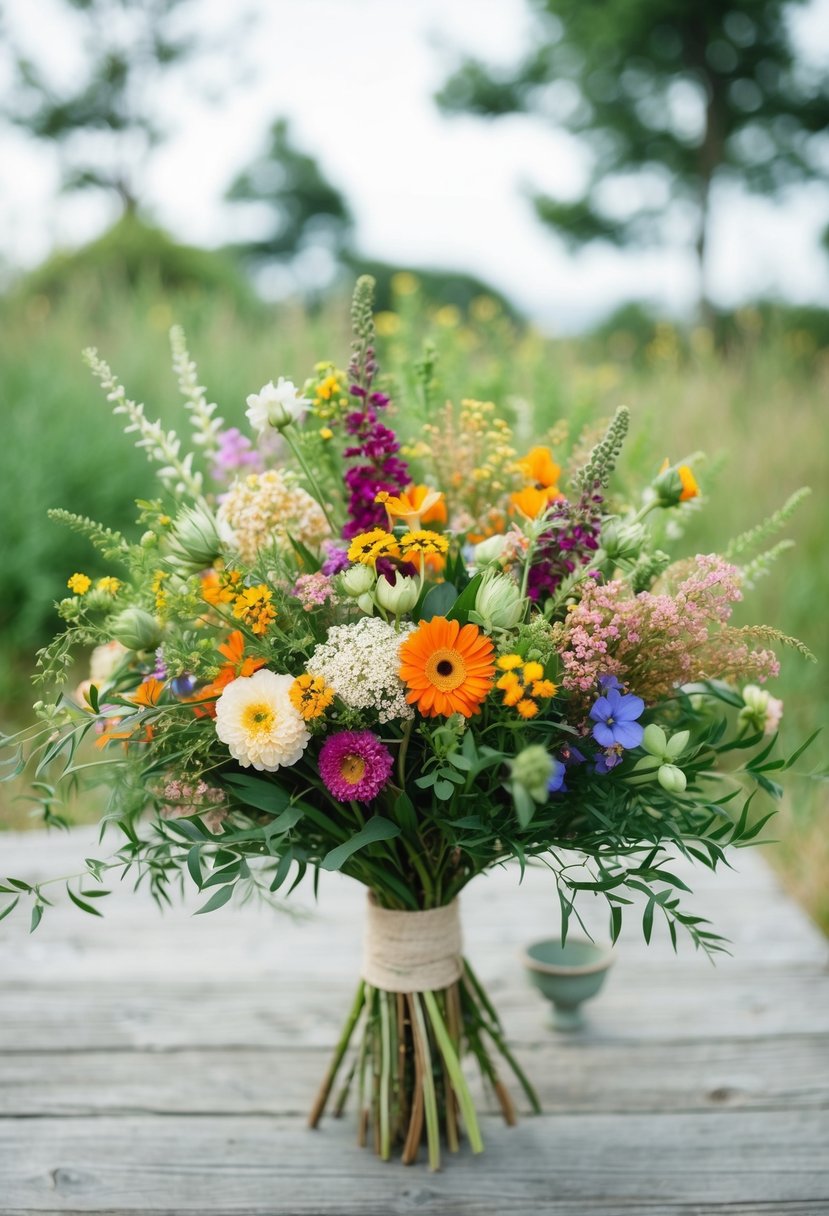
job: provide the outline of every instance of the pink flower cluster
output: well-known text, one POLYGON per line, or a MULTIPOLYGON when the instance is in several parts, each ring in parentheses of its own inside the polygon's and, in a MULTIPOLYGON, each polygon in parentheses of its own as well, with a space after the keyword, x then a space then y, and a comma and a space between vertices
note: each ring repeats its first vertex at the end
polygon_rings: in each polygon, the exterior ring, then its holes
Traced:
POLYGON ((300 601, 305 611, 311 611, 315 608, 323 605, 329 600, 335 600, 335 594, 331 580, 325 573, 318 572, 316 573, 300 575, 296 580, 291 590, 291 595, 300 601))
POLYGON ((742 599, 739 570, 716 555, 701 555, 673 570, 683 575, 672 593, 643 592, 633 597, 623 580, 586 586, 581 601, 572 609, 561 631, 561 654, 565 688, 574 693, 592 693, 600 675, 613 674, 623 680, 629 689, 653 704, 683 684, 704 679, 737 677, 762 681, 778 673, 779 663, 770 650, 753 650, 745 634, 728 625, 734 603, 742 599))
POLYGON ((209 831, 216 832, 227 816, 227 809, 222 806, 225 801, 225 794, 220 788, 212 786, 201 779, 195 784, 175 779, 166 783, 159 795, 164 802, 160 814, 165 819, 190 817, 198 814, 209 831))

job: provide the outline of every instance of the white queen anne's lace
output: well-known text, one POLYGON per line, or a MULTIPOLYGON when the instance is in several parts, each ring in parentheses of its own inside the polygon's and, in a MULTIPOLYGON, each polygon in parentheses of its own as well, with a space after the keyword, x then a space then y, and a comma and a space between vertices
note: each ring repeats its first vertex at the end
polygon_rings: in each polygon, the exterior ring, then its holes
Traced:
POLYGON ((405 687, 399 677, 400 658, 399 653, 401 644, 414 628, 411 624, 402 625, 398 631, 380 618, 365 617, 355 623, 331 627, 327 641, 317 646, 307 666, 309 673, 322 677, 350 709, 376 709, 380 722, 414 718, 414 711, 405 698, 405 687))

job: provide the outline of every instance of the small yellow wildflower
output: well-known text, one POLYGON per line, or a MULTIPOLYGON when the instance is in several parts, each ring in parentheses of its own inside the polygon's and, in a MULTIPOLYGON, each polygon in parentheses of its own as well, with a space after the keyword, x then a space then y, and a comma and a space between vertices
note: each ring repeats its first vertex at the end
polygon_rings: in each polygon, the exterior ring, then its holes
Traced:
POLYGON ((349 561, 356 562, 366 565, 373 565, 379 557, 394 557, 399 556, 399 548, 396 538, 384 529, 377 528, 358 535, 351 542, 347 554, 349 561))
POLYGON ((214 606, 232 602, 239 593, 241 578, 241 572, 232 569, 218 570, 212 569, 202 575, 201 582, 201 596, 204 601, 214 606))
POLYGON ((264 583, 246 588, 235 598, 233 606, 233 616, 248 625, 253 633, 260 636, 266 633, 269 626, 276 619, 276 612, 272 605, 272 592, 264 583))
POLYGON ((338 376, 330 372, 316 387, 316 392, 318 397, 326 401, 330 400, 333 395, 343 390, 338 376))
POLYGON ((294 707, 304 720, 309 721, 321 716, 334 701, 334 691, 321 676, 315 676, 305 673, 295 679, 288 691, 289 698, 294 707))
POLYGON ((163 585, 169 576, 164 570, 157 570, 154 574, 151 583, 151 590, 155 597, 155 605, 156 611, 159 615, 163 614, 167 604, 167 595, 163 585))
POLYGON ((111 576, 106 576, 99 579, 96 584, 96 589, 111 595, 116 595, 122 584, 120 580, 111 576))
POLYGON ((327 441, 332 439, 334 432, 328 427, 324 427, 319 429, 319 435, 323 440, 327 441))
POLYGON ((503 670, 508 672, 522 666, 523 660, 521 656, 517 654, 509 654, 498 657, 497 666, 503 670))
POLYGON ((526 698, 518 701, 516 709, 520 717, 525 719, 529 719, 537 715, 538 711, 538 706, 535 701, 526 698))
POLYGON ((67 580, 67 587, 75 594, 81 596, 85 594, 91 588, 91 579, 85 574, 76 572, 67 580))
POLYGON ((407 532, 402 537, 400 543, 401 550, 406 557, 417 555, 423 556, 435 554, 444 555, 448 552, 449 542, 445 536, 427 529, 421 529, 407 532))
POLYGON ((546 699, 554 697, 557 692, 557 685, 552 681, 544 679, 533 683, 531 691, 531 695, 537 699, 546 699))
POLYGON ((389 337, 394 335, 400 330, 402 323, 400 316, 394 312, 388 311, 381 311, 375 315, 375 326, 377 334, 382 337, 389 337))
POLYGON ((524 682, 527 684, 542 680, 544 674, 543 667, 540 663, 531 661, 524 664, 523 673, 524 682))
POLYGON ((402 271, 394 274, 392 277, 391 283, 394 294, 401 295, 412 295, 419 289, 419 280, 412 272, 402 271))

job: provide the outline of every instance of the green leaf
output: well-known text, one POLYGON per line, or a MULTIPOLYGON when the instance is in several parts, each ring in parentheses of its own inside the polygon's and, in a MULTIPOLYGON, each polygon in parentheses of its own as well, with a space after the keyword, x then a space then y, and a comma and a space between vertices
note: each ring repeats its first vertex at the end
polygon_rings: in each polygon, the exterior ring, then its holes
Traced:
POLYGON ((401 826, 402 832, 413 835, 417 833, 417 816, 412 799, 404 792, 399 795, 394 804, 393 811, 394 820, 401 826))
POLYGON ((536 805, 534 801, 524 787, 516 784, 511 787, 515 807, 518 820, 521 827, 526 828, 531 821, 535 813, 536 805))
POLYGON ((420 620, 428 621, 436 617, 447 616, 458 598, 458 591, 451 583, 443 582, 432 587, 426 595, 420 610, 420 620))
POLYGON ((269 888, 271 892, 277 891, 284 883, 288 875, 293 859, 293 851, 290 847, 280 859, 277 866, 273 880, 269 888))
POLYGON ((224 773, 221 778, 224 783, 230 785, 233 791, 245 805, 274 814, 279 813, 290 804, 290 794, 283 788, 274 782, 239 773, 224 773))
POLYGON ((652 895, 646 906, 643 914, 642 923, 643 933, 647 944, 650 943, 652 933, 654 909, 655 905, 655 897, 652 895))
POLYGON ((452 796, 454 792, 454 786, 451 781, 444 779, 440 779, 435 782, 434 788, 436 797, 442 801, 448 801, 452 796))
POLYGON ((186 864, 191 877, 196 886, 201 890, 202 884, 202 876, 200 856, 201 845, 195 844, 188 852, 186 864))
POLYGON ((463 624, 467 623, 469 613, 474 607, 478 590, 484 575, 480 573, 473 578, 458 596, 456 592, 456 598, 447 615, 448 620, 456 620, 463 624))
POLYGON ((339 870, 352 855, 359 850, 373 843, 396 838, 400 835, 400 828, 395 824, 379 816, 374 816, 367 821, 364 827, 348 840, 328 852, 321 862, 322 868, 331 871, 339 870))
POLYGON ((222 907, 231 899, 234 889, 234 883, 219 888, 208 900, 205 904, 193 914, 197 915, 212 912, 222 907))
POLYGON ((16 896, 13 900, 4 907, 0 912, 0 921, 1 921, 12 912, 17 905, 19 901, 20 896, 16 896))
POLYGON ((165 827, 174 833, 182 836, 191 841, 202 843, 211 837, 208 832, 198 823, 190 819, 181 818, 165 820, 165 827))
POLYGON ((70 899, 79 909, 91 915, 102 917, 102 913, 98 909, 87 903, 72 891, 68 884, 66 889, 70 899))
POLYGON ((300 541, 288 534, 288 540, 299 558, 303 566, 303 573, 318 573, 322 564, 316 556, 300 541))
POLYGON ((30 933, 34 932, 37 928, 43 916, 44 906, 37 902, 32 909, 30 927, 30 933))

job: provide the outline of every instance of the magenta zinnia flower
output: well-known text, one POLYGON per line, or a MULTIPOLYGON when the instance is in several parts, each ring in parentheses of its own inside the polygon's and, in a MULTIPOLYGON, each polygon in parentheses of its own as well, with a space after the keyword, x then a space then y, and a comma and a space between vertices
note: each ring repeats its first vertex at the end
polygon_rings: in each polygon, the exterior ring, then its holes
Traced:
POLYGON ((389 778, 393 763, 392 754, 372 731, 343 731, 330 736, 321 749, 319 760, 320 773, 329 791, 340 801, 351 801, 368 802, 377 796, 389 778))

